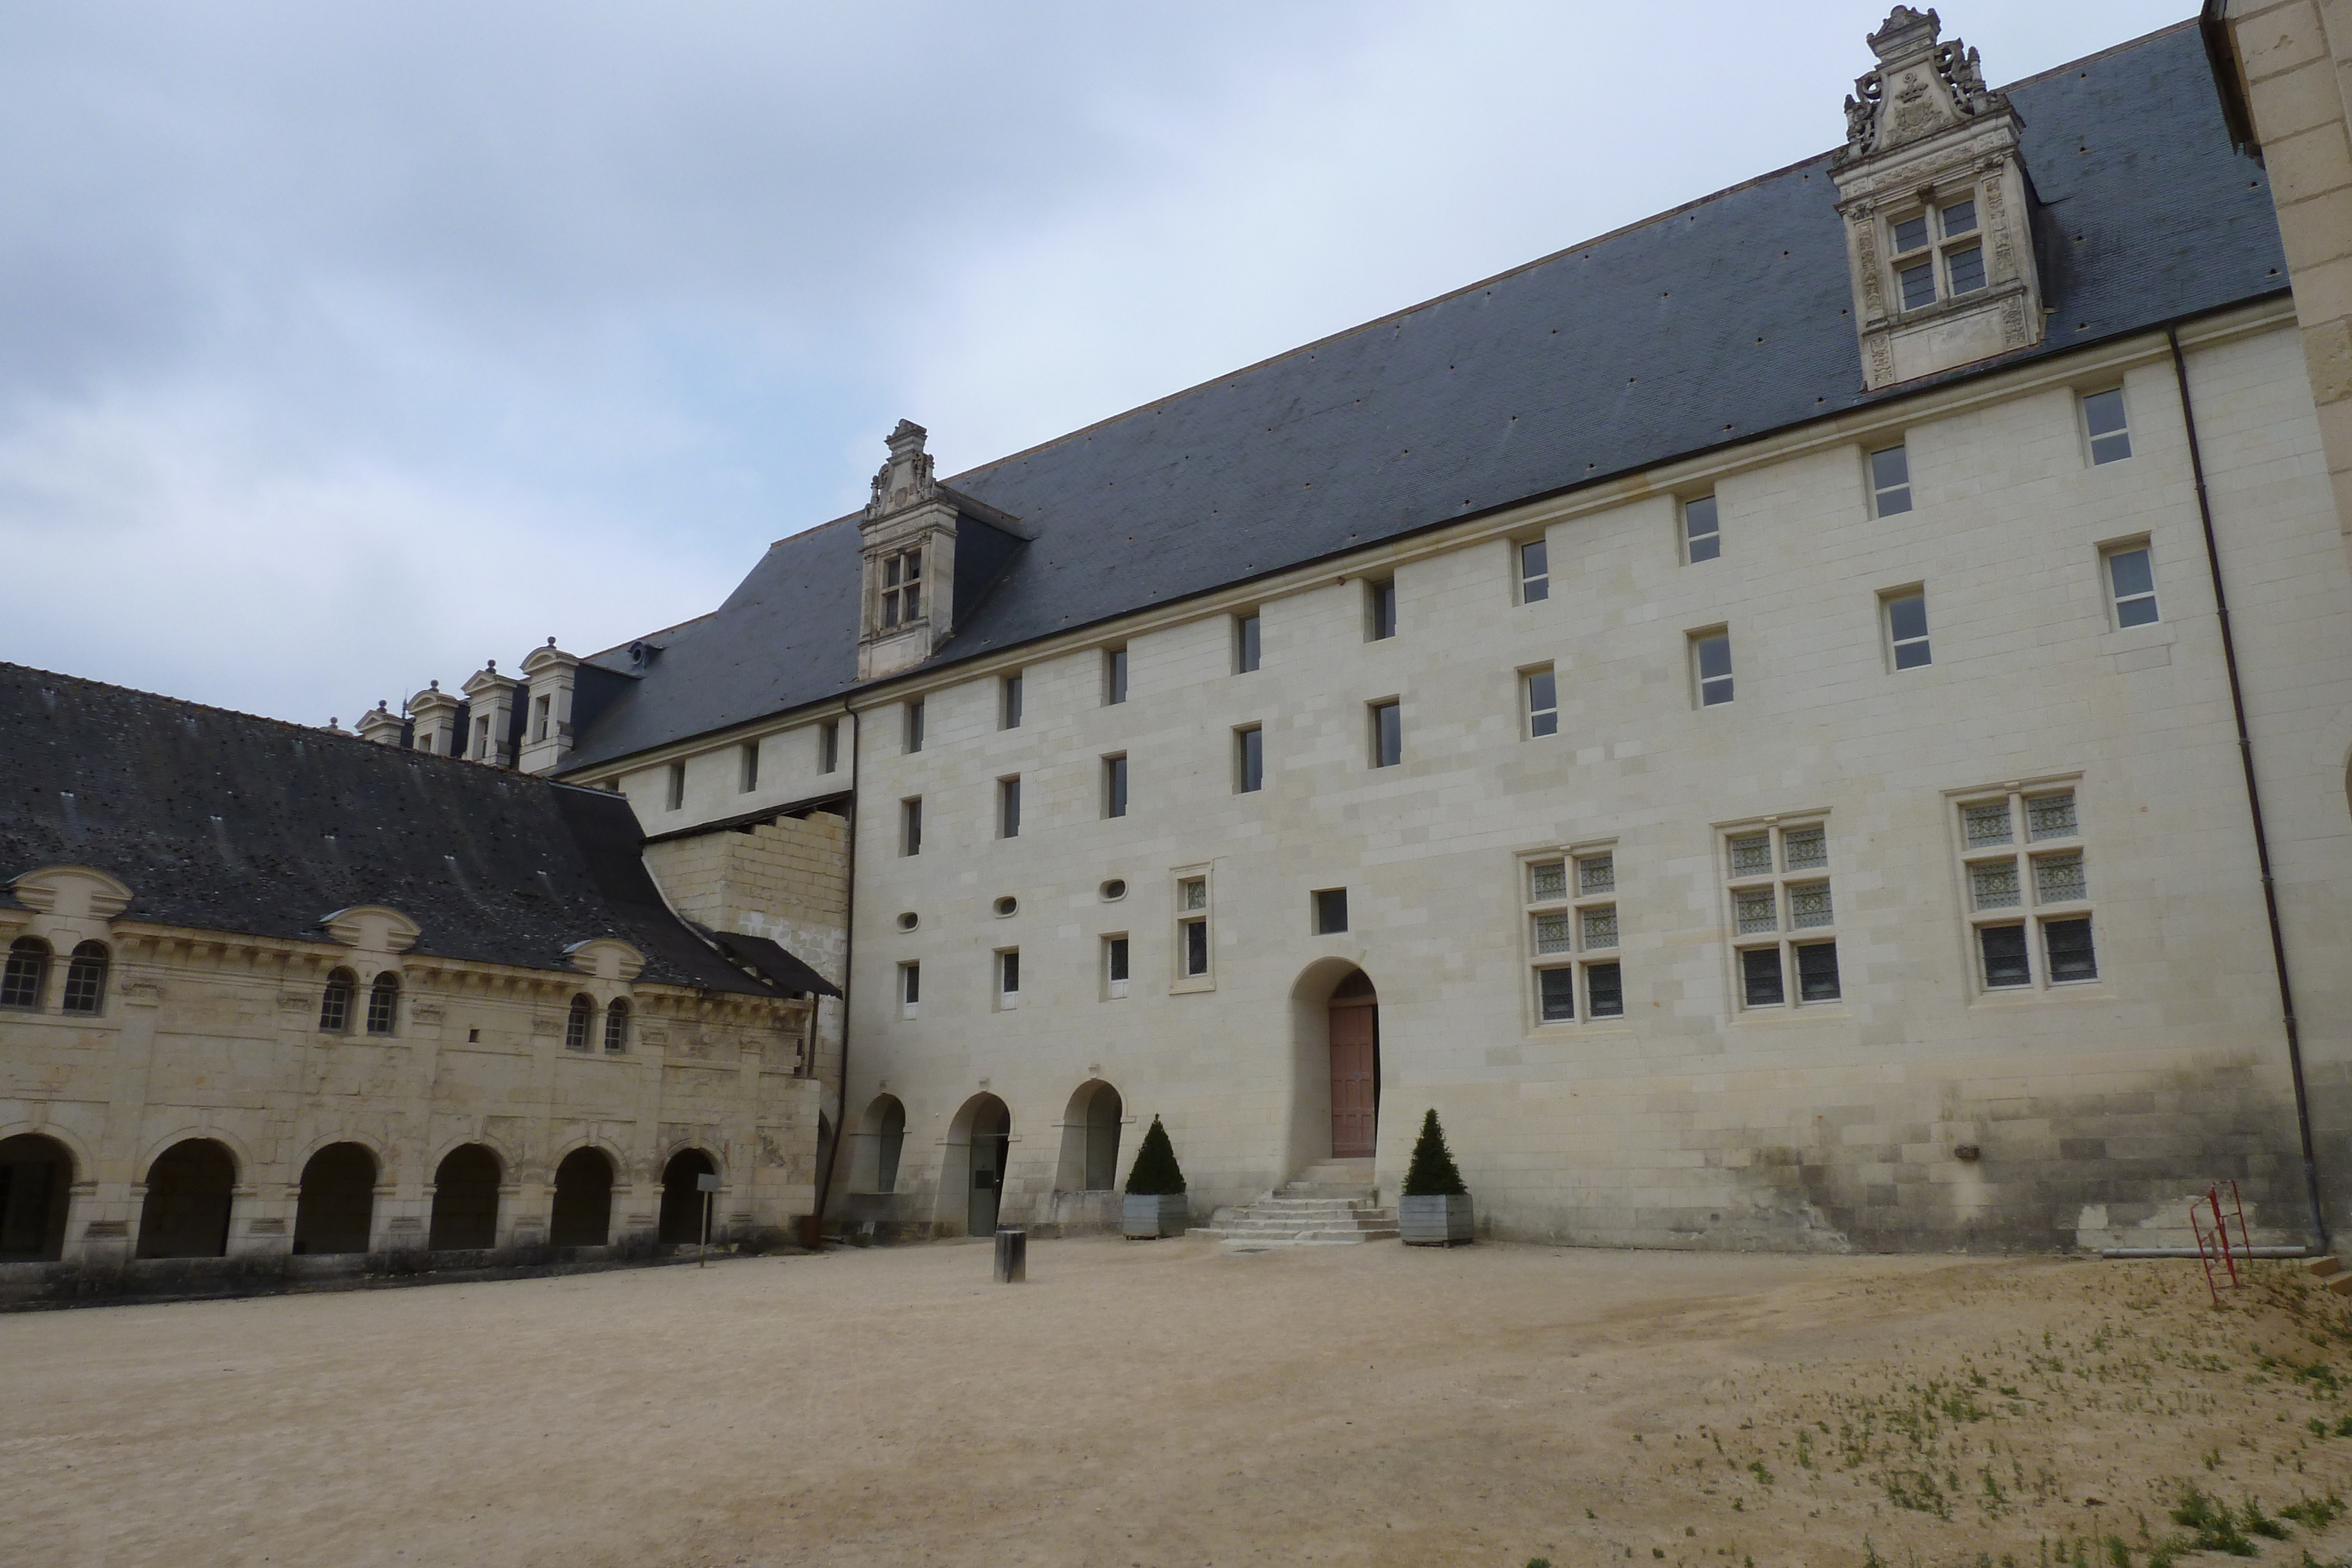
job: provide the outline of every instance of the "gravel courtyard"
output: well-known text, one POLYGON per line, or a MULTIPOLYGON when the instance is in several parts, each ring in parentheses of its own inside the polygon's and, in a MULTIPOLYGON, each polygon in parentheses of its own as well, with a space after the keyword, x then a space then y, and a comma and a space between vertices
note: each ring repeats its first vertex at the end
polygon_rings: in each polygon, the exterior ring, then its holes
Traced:
POLYGON ((1235 1255, 1196 1239, 1146 1245, 1089 1239, 1033 1243, 1029 1284, 992 1286, 985 1244, 950 1244, 494 1283, 0 1316, 0 1368, 11 1416, 0 1479, 0 1561, 76 1568, 101 1564, 1842 1564, 2132 1563, 2188 1531, 2167 1515, 2191 1484, 2231 1509, 2299 1510, 2284 1540, 2250 1536, 2266 1562, 2340 1561, 2352 1521, 2327 1521, 2328 1491, 2352 1492, 2352 1330, 2344 1305, 2280 1265, 2215 1312, 2194 1265, 1632 1253, 1486 1244, 1445 1253, 1382 1245, 1235 1255))

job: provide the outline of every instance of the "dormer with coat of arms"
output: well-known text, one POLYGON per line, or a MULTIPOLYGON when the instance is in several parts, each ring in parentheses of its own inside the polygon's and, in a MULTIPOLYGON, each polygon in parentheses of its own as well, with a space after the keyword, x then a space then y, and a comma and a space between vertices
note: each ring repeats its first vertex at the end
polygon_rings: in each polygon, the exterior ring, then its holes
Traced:
POLYGON ((1898 4, 1868 42, 1879 62, 1846 101, 1848 141, 1832 161, 1847 240, 1865 387, 1874 391, 2033 346, 2042 340, 2044 319, 2030 225, 2031 193, 2019 146, 2020 120, 2005 95, 1986 89, 1977 53, 1958 41, 1942 42, 1938 15, 1898 4))

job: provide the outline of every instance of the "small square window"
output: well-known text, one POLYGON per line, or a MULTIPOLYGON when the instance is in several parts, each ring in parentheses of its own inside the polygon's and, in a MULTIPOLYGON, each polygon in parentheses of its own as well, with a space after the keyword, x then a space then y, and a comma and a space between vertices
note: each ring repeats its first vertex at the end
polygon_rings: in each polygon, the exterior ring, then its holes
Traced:
POLYGON ((1950 295, 1956 298, 1982 289, 1986 284, 1982 246, 1970 246, 1948 252, 1946 258, 1947 278, 1950 295))
POLYGON ((1520 544, 1517 548, 1520 601, 1524 603, 1539 602, 1549 598, 1548 549, 1545 540, 1538 539, 1520 544))
POLYGON ((1587 1017, 1594 1019, 1622 1017, 1623 1004, 1621 966, 1614 962, 1588 965, 1585 968, 1587 997, 1587 1017))
POLYGON ((2050 983, 2053 984, 2096 979, 2098 974, 2093 944, 2092 923, 2088 918, 2043 921, 2042 925, 2050 983))
POLYGON ((1530 887, 1529 902, 1537 903, 1566 898, 1568 885, 1565 862, 1559 861, 1532 862, 1528 868, 1530 887))
POLYGON ((2011 843, 2011 827, 2009 802, 2004 800, 1976 803, 1962 807, 1965 844, 1971 849, 2011 843))
POLYGON ((1761 832, 1736 835, 1727 840, 1730 873, 1734 878, 1769 873, 1773 869, 1769 834, 1761 832))
POLYGON ((1736 925, 1738 934, 1747 935, 1776 931, 1779 927, 1777 892, 1771 886, 1737 890, 1734 895, 1736 925))
POLYGON ((1346 933, 1349 928, 1347 889, 1317 890, 1313 894, 1315 931, 1318 936, 1346 933))
POLYGON ((1123 647, 1106 650, 1104 656, 1103 682, 1104 706, 1118 706, 1127 701, 1129 650, 1123 647))
POLYGON ((1103 758, 1103 814, 1105 818, 1123 818, 1128 813, 1128 758, 1123 755, 1115 755, 1103 758))
POLYGON ((2025 801, 2029 840, 2035 841, 2076 835, 2079 831, 2074 791, 2067 790, 2032 797, 2025 801))
POLYGON ((1686 562, 1693 563, 1717 559, 1720 553, 1720 537, 1717 497, 1711 494, 1685 501, 1682 507, 1686 562))
POLYGON ((1735 695, 1730 641, 1727 632, 1692 633, 1690 642, 1700 706, 1717 706, 1730 703, 1735 695))
POLYGON ((1618 945, 1617 910, 1612 904, 1581 908, 1579 913, 1580 928, 1580 942, 1581 949, 1587 951, 1614 949, 1618 945))
POLYGON ((1000 729, 1020 728, 1023 721, 1024 685, 1023 674, 1017 673, 1003 677, 1001 684, 1000 705, 1000 729))
POLYGON ((1788 889, 1790 926, 1794 929, 1820 928, 1835 925, 1830 883, 1823 881, 1815 883, 1791 883, 1788 889))
POLYGON ((1923 248, 1927 245, 1929 238, 1927 220, 1924 214, 1895 223, 1893 226, 1894 254, 1902 255, 1923 248))
POLYGON ((2089 897, 2083 854, 2079 850, 2034 856, 2032 860, 2036 903, 2041 904, 2076 902, 2089 897))
POLYGON ((1884 599, 1894 669, 1898 671, 1928 665, 1932 663, 1923 591, 1910 591, 1884 599))
POLYGON ((1897 277, 1904 308, 1912 309, 1933 304, 1937 297, 1933 262, 1930 258, 1897 268, 1897 277))
POLYGON ((1579 889, 1580 896, 1612 893, 1615 889, 1613 868, 1613 855, 1605 853, 1580 858, 1577 862, 1580 879, 1579 889))
POLYGON ((2097 465, 2127 458, 2132 455, 2123 390, 2116 388, 2085 395, 2082 402, 2093 465, 2097 465))
POLYGON ((2153 585, 2150 552, 2145 545, 2108 551, 2105 560, 2111 584, 2116 624, 2120 628, 2153 623, 2158 620, 2158 605, 2153 585))
POLYGON ((1941 210, 1942 230, 1944 236, 1948 239, 1975 232, 1978 226, 1976 206, 1973 197, 1969 197, 1945 205, 1941 210))
POLYGON ((1575 972, 1572 967, 1560 967, 1538 970, 1539 1017, 1542 1022, 1573 1021, 1575 1018, 1575 972))
POLYGON ((1797 946, 1795 949, 1801 1001, 1809 1002, 1837 1001, 1841 994, 1835 942, 1825 941, 1797 946))
POLYGON ((1234 623, 1234 666, 1236 673, 1256 672, 1261 666, 1260 615, 1254 612, 1236 617, 1234 623))
POLYGON ((1205 878, 1186 878, 1179 882, 1179 909, 1188 912, 1204 910, 1207 906, 1207 883, 1205 878))
POLYGON ((1884 518, 1913 509, 1906 445, 1896 445, 1870 454, 1870 471, 1875 515, 1884 518))
POLYGON ((1827 866, 1826 829, 1821 826, 1784 829, 1782 836, 1784 870, 1790 871, 1822 868, 1827 866))
POLYGON ((1983 982, 1987 988, 2021 988, 2031 982, 2024 926, 2014 925, 1979 927, 1978 936, 1983 969, 1983 982))
POLYGON ((1397 766, 1402 758, 1401 704, 1394 699, 1371 705, 1370 711, 1373 766, 1379 768, 1397 766))
POLYGON ((1744 1002, 1747 1007, 1755 1008, 1784 1005, 1786 999, 1780 947, 1776 946, 1745 950, 1739 953, 1744 1002))
POLYGON ((1397 630, 1396 584, 1392 579, 1369 580, 1367 587, 1367 640, 1379 641, 1394 637, 1397 630))
POLYGON ((921 852, 923 821, 921 799, 915 798, 901 800, 901 856, 917 856, 921 852))
POLYGON ((1528 718, 1528 734, 1531 738, 1554 736, 1558 729, 1558 717, 1555 674, 1550 668, 1525 673, 1522 679, 1528 718))
POLYGON ((1533 918, 1533 939, 1535 950, 1539 954, 1548 955, 1571 952, 1573 947, 1571 917, 1567 911, 1537 914, 1533 918))
POLYGON ((998 836, 1003 839, 1012 839, 1019 836, 1021 829, 1021 779, 1017 777, 1000 779, 998 796, 998 836))
POLYGON ((2005 859, 1969 866, 1969 880, 1972 908, 1983 910, 2019 907, 2021 900, 2016 864, 2012 858, 2005 859))
POLYGON ((1263 732, 1261 727, 1252 726, 1235 730, 1235 792, 1240 793, 1256 792, 1263 788, 1263 732))
POLYGON ((925 706, 922 699, 915 699, 905 704, 903 725, 903 751, 908 754, 919 753, 923 749, 925 730, 925 706))

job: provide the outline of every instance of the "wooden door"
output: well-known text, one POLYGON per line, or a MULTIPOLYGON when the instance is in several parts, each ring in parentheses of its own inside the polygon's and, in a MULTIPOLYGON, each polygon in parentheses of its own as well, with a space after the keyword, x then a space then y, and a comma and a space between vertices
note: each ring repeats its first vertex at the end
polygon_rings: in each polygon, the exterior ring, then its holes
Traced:
POLYGON ((1339 1158, 1371 1156, 1375 1151, 1377 1099, 1377 1008, 1366 1005, 1335 1005, 1328 1009, 1331 1083, 1330 1087, 1332 1157, 1339 1158))

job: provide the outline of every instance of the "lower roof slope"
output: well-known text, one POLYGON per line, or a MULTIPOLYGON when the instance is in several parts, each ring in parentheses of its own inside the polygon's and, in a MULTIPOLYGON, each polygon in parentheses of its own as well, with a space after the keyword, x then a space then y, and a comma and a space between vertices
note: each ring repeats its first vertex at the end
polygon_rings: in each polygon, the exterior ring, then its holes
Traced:
MULTIPOLYGON (((1035 535, 932 664, 952 663, 1589 482, 1597 482, 1893 396, 1864 393, 1842 222, 1826 153, 1497 277, 1271 360, 950 479, 950 486, 1019 518, 1035 535)), ((2050 332, 2043 345, 1998 363, 2059 352, 2284 290, 2285 265, 2263 168, 2234 152, 2194 23, 2186 23, 2005 89, 2023 120, 2022 154, 2041 204, 2034 217, 2050 332)), ((665 648, 583 736, 572 767, 592 765, 837 695, 855 685, 859 543, 854 517, 779 540, 716 613, 655 639, 665 648)))
POLYGON ((258 936, 323 941, 322 917, 357 904, 390 905, 423 926, 415 953, 569 972, 566 946, 593 938, 620 938, 646 955, 641 980, 757 996, 780 994, 726 961, 667 911, 640 857, 643 836, 626 800, 483 766, 0 663, 0 884, 41 866, 80 863, 112 873, 133 890, 124 919, 258 936))

